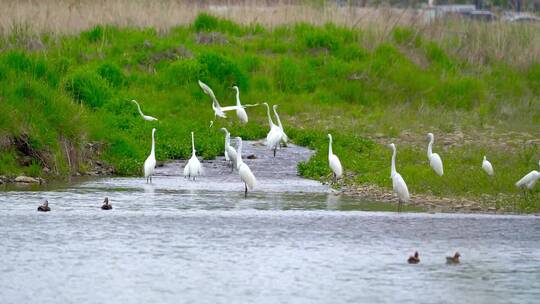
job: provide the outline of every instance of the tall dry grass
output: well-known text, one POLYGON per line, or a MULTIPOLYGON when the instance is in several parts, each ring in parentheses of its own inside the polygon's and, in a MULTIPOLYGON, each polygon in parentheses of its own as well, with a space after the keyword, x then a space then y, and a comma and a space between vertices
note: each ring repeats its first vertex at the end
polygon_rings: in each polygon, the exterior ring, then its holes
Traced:
POLYGON ((472 64, 483 64, 498 61, 517 66, 528 66, 540 60, 540 26, 533 24, 512 24, 505 22, 472 22, 468 20, 456 18, 431 21, 428 17, 430 11, 411 9, 400 9, 388 7, 366 7, 306 4, 310 1, 259 0, 249 1, 230 0, 226 1, 148 0, 100 0, 96 1, 84 0, 50 0, 30 1, 0 0, 0 33, 5 36, 20 32, 39 34, 75 34, 99 24, 109 24, 124 27, 153 27, 160 31, 166 31, 174 26, 190 24, 200 12, 206 12, 229 19, 241 24, 259 23, 269 28, 297 22, 304 22, 321 25, 329 22, 343 26, 364 30, 367 34, 363 36, 365 46, 374 47, 391 38, 390 33, 397 27, 411 27, 419 36, 438 42, 451 55, 459 57, 472 64))

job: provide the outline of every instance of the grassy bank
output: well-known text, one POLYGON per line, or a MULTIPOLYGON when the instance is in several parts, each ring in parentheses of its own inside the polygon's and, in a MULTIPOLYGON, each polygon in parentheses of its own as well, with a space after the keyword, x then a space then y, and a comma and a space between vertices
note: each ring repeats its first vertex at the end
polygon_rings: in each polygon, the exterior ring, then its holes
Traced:
POLYGON ((221 154, 223 135, 217 130, 224 125, 234 134, 249 139, 263 138, 268 130, 263 107, 249 108, 250 122, 245 126, 237 125, 234 113, 227 119, 214 119, 210 100, 197 85, 198 78, 209 84, 224 105, 234 103, 233 85, 240 86, 242 103, 267 102, 278 105, 288 134, 296 143, 317 149, 316 157, 299 167, 301 174, 314 178, 328 178, 326 133, 333 133, 335 141, 334 151, 341 159, 351 183, 366 183, 389 187, 390 152, 384 145, 394 140, 398 147, 398 169, 407 182, 412 193, 431 193, 436 196, 467 196, 507 204, 517 198, 523 211, 538 211, 540 202, 518 198, 514 182, 537 166, 540 158, 538 128, 540 120, 540 65, 533 60, 525 66, 507 60, 502 56, 479 62, 460 57, 450 51, 452 41, 435 42, 415 27, 394 27, 380 42, 365 38, 375 35, 369 30, 352 29, 329 24, 320 27, 302 23, 267 28, 257 24, 243 25, 202 14, 192 24, 164 30, 96 26, 77 35, 37 34, 23 28, 4 35, 0 42, 0 174, 62 175, 89 170, 91 158, 104 160, 114 166, 118 175, 138 175, 150 148, 150 129, 156 126, 157 156, 160 160, 186 158, 190 153, 190 132, 195 131, 198 154, 207 159, 221 154), (440 153, 445 165, 445 176, 439 179, 429 167, 425 151, 427 131, 436 133, 434 151, 440 153), (492 161, 497 175, 491 180, 480 170, 483 154, 492 161), (145 113, 160 118, 158 123, 144 122, 130 99, 139 100, 145 113), (97 151, 88 148, 88 143, 99 143, 97 151), (210 120, 216 121, 213 128, 208 128, 210 120))

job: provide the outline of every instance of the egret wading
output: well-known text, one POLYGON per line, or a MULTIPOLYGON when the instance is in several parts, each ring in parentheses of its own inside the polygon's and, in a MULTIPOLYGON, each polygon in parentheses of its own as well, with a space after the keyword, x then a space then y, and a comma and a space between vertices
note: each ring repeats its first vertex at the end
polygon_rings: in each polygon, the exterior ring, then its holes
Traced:
POLYGON ((270 113, 269 105, 265 102, 262 104, 265 105, 267 112, 268 121, 269 121, 270 130, 267 135, 266 140, 266 146, 272 150, 273 150, 274 157, 275 157, 277 149, 283 136, 281 130, 278 126, 273 123, 270 113))
POLYGON ((152 143, 151 150, 150 154, 145 161, 143 166, 144 170, 144 176, 146 179, 147 183, 150 182, 151 184, 152 180, 152 176, 155 170, 156 163, 155 150, 155 133, 156 129, 154 127, 152 130, 152 143))
POLYGON ((195 180, 195 178, 201 175, 202 175, 202 166, 196 155, 196 152, 194 142, 194 132, 191 132, 192 144, 192 156, 188 161, 185 167, 184 168, 184 176, 189 179, 192 178, 195 180))
POLYGON ((409 200, 409 192, 406 184, 404 180, 400 174, 396 170, 395 161, 397 152, 395 144, 391 143, 389 146, 393 152, 391 162, 391 176, 393 187, 393 192, 397 195, 398 199, 398 211, 401 211, 402 207, 402 203, 407 203, 409 200))
POLYGON ((334 154, 333 155, 332 145, 333 141, 332 136, 331 134, 328 134, 329 142, 328 152, 328 156, 329 166, 333 173, 333 181, 335 184, 336 180, 342 176, 342 166, 340 161, 338 157, 334 154))
POLYGON ((247 195, 248 189, 253 190, 256 185, 257 182, 255 177, 248 165, 243 162, 242 159, 241 152, 242 154, 242 140, 240 137, 236 137, 237 143, 238 143, 237 164, 237 168, 240 178, 245 185, 245 197, 247 197, 247 195))
POLYGON ((221 129, 225 134, 225 144, 224 153, 226 161, 229 161, 231 166, 231 171, 233 171, 235 167, 236 169, 237 163, 237 152, 234 147, 233 148, 230 144, 230 134, 226 128, 221 128, 221 129))
POLYGON ((288 139, 289 139, 287 135, 285 134, 284 129, 279 116, 277 112, 277 109, 278 105, 273 105, 273 109, 276 120, 278 124, 279 129, 280 129, 282 134, 281 141, 285 147, 286 145, 287 147, 288 139))

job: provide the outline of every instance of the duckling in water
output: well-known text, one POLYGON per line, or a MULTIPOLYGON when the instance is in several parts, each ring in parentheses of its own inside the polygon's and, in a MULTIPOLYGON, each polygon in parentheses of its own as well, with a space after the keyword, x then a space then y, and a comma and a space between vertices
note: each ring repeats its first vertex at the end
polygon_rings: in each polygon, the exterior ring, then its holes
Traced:
POLYGON ((40 205, 37 209, 37 211, 46 212, 47 212, 51 210, 49 206, 48 208, 48 202, 49 201, 45 200, 42 205, 40 205))
POLYGON ((410 256, 408 259, 408 263, 411 264, 418 264, 420 262, 419 255, 417 251, 415 251, 414 256, 410 256))
POLYGON ((103 204, 101 207, 101 209, 105 210, 109 210, 112 209, 112 205, 110 204, 109 203, 108 197, 105 197, 103 204))
POLYGON ((459 261, 460 256, 459 252, 457 252, 453 255, 455 256, 446 257, 446 260, 447 264, 456 264, 460 263, 460 259, 459 261))

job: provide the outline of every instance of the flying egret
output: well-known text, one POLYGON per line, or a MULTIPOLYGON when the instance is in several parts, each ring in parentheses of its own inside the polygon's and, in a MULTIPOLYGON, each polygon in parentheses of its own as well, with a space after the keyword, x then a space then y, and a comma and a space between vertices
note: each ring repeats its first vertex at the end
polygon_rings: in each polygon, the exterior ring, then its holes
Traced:
POLYGON ((485 155, 484 155, 482 164, 482 168, 489 176, 493 176, 494 175, 494 171, 492 165, 487 159, 485 155))
POLYGON ((340 178, 342 174, 342 167, 341 163, 339 159, 332 151, 332 142, 333 142, 331 134, 328 134, 329 142, 328 155, 329 165, 333 173, 333 181, 336 182, 337 178, 340 178))
POLYGON ((239 93, 240 95, 238 86, 233 86, 233 89, 236 90, 236 113, 238 118, 241 123, 246 124, 248 121, 248 117, 246 112, 244 108, 258 106, 258 104, 251 105, 251 104, 242 105, 240 100, 239 93))
POLYGON ((147 158, 144 163, 144 177, 146 178, 147 182, 152 182, 152 176, 154 172, 156 164, 155 149, 155 135, 156 128, 152 128, 152 143, 150 155, 147 158))
POLYGON ((189 160, 185 166, 184 171, 184 176, 188 178, 189 180, 192 176, 194 181, 197 176, 198 176, 202 175, 202 171, 203 169, 201 164, 196 155, 196 152, 194 144, 194 132, 191 132, 192 142, 192 156, 189 160))
POLYGON ((136 100, 132 100, 133 103, 135 103, 142 118, 147 121, 157 121, 158 119, 154 117, 146 115, 143 113, 138 102, 136 100))
POLYGON ((275 158, 277 148, 282 138, 282 132, 280 128, 276 125, 273 122, 270 113, 269 106, 266 102, 262 103, 266 106, 268 119, 269 120, 270 130, 267 135, 266 140, 266 144, 269 148, 274 150, 274 156, 275 158))
MULTIPOLYGON (((238 106, 231 106, 221 107, 212 90, 209 86, 199 80, 198 82, 203 91, 212 98, 213 103, 212 104, 212 108, 214 111, 215 116, 226 118, 226 116, 224 112, 238 109, 238 106)), ((241 106, 242 108, 245 106, 241 106)))
POLYGON ((284 146, 287 146, 288 138, 289 137, 285 134, 284 129, 279 116, 276 109, 277 109, 278 105, 273 105, 273 110, 279 127, 282 133, 282 137, 281 140, 284 144, 284 146))
MULTIPOLYGON (((535 187, 537 182, 540 178, 540 172, 536 171, 537 170, 533 170, 527 174, 522 178, 515 184, 518 188, 521 188, 525 190, 525 191, 530 190, 531 190, 535 187)), ((540 165, 540 160, 539 162, 539 167, 540 165)))
POLYGON ((440 157, 437 153, 432 153, 432 146, 434 142, 434 136, 432 133, 428 133, 429 144, 428 145, 427 155, 430 162, 430 165, 433 169, 439 176, 443 176, 443 165, 442 161, 440 157))
POLYGON ((245 197, 247 197, 248 188, 250 190, 251 190, 255 187, 257 182, 256 179, 248 165, 243 162, 242 159, 241 155, 242 151, 242 140, 240 137, 236 137, 237 143, 238 143, 237 164, 237 168, 240 178, 245 185, 245 197))
POLYGON ((391 162, 391 177, 393 185, 393 191, 398 197, 398 211, 401 211, 401 207, 402 203, 407 203, 409 200, 409 192, 406 184, 404 180, 400 174, 396 170, 395 164, 396 152, 397 154, 395 144, 391 143, 389 146, 393 151, 391 162))
POLYGON ((225 132, 225 150, 224 152, 226 161, 230 161, 231 166, 233 171, 235 167, 236 169, 237 163, 237 153, 235 149, 230 144, 230 134, 226 128, 221 128, 221 130, 225 132))

